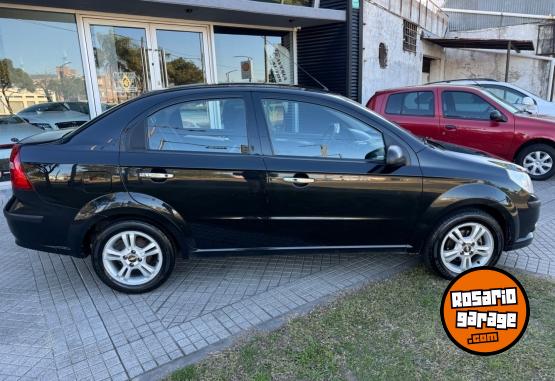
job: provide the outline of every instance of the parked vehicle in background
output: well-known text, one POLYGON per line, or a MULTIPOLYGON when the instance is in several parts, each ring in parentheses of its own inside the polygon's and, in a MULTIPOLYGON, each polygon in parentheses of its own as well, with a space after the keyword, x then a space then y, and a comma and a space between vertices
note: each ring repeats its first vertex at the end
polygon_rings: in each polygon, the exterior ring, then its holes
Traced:
POLYGON ((532 114, 541 116, 545 115, 550 116, 555 116, 555 103, 544 99, 528 91, 510 83, 497 81, 492 79, 482 79, 461 79, 438 82, 432 84, 453 84, 477 86, 487 90, 496 96, 522 110, 527 111, 532 114))
POLYGON ((357 250, 389 252, 421 252, 428 266, 449 279, 470 268, 495 264, 503 250, 511 250, 531 244, 540 204, 529 176, 521 167, 501 160, 455 152, 425 142, 346 98, 323 92, 314 92, 291 87, 260 85, 208 85, 173 88, 144 95, 112 109, 73 132, 53 131, 32 137, 13 149, 11 157, 13 196, 3 210, 17 243, 23 247, 79 257, 91 256, 95 272, 108 286, 129 293, 145 292, 159 286, 171 273, 176 255, 195 255, 257 251, 357 250))
POLYGON ((43 132, 41 128, 28 123, 20 117, 14 115, 9 116, 0 116, 0 177, 4 177, 9 171, 9 158, 13 145, 23 139, 36 134, 43 132))
POLYGON ((90 119, 88 111, 88 104, 85 102, 48 102, 34 105, 26 108, 16 114, 30 123, 42 128, 55 130, 60 129, 77 127, 82 125, 90 119))
POLYGON ((546 180, 555 174, 555 119, 536 117, 503 101, 489 92, 474 86, 450 85, 435 84, 379 91, 369 100, 367 107, 379 113, 388 119, 419 136, 477 149, 518 164, 525 168, 534 180, 546 180))

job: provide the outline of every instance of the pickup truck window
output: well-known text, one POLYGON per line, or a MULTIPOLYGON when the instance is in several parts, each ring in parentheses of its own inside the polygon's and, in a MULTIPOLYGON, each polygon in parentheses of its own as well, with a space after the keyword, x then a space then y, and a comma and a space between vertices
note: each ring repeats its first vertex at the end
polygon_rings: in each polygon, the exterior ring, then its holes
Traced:
POLYGON ((385 110, 386 114, 395 115, 420 116, 434 117, 434 105, 435 101, 433 92, 429 91, 421 91, 419 92, 409 92, 393 94, 389 96, 385 110))

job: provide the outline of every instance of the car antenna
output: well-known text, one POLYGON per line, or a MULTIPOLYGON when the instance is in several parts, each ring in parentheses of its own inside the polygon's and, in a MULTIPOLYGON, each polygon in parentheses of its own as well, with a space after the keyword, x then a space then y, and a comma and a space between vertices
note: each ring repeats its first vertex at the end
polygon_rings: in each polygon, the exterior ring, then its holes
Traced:
MULTIPOLYGON (((306 70, 297 62, 293 64, 316 83, 325 91, 329 91, 328 87, 326 86, 320 81, 306 70)), ((266 38, 262 37, 265 41, 265 43, 275 47, 275 45, 267 40, 266 38)), ((291 56, 289 55, 288 59, 291 59, 291 56)))

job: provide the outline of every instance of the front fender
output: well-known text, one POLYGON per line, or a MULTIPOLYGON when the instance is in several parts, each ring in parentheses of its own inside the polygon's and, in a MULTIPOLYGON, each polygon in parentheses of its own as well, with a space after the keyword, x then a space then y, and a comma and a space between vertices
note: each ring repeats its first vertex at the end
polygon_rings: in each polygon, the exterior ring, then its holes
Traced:
POLYGON ((147 195, 136 193, 119 192, 101 196, 88 202, 85 206, 82 207, 76 215, 70 229, 69 239, 71 247, 82 249, 80 248, 83 243, 86 235, 92 227, 103 220, 120 217, 132 218, 134 216, 152 221, 161 226, 169 232, 177 242, 180 248, 184 251, 188 250, 193 246, 190 229, 181 215, 173 208, 169 205, 158 199, 147 195))
POLYGON ((411 239, 413 247, 421 249, 437 224, 441 219, 457 210, 473 207, 487 211, 492 212, 497 219, 501 218, 506 239, 510 239, 518 234, 519 227, 517 207, 508 195, 498 188, 486 183, 469 183, 456 186, 440 194, 427 206, 422 214, 419 222, 411 239))

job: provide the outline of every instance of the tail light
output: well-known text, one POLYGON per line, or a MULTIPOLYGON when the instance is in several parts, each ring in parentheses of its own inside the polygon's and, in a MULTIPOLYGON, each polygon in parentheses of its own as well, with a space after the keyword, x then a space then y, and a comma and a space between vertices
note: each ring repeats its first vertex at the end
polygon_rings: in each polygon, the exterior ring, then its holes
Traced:
POLYGON ((31 190, 32 188, 31 184, 27 178, 22 165, 20 158, 20 150, 21 146, 17 144, 13 146, 10 157, 10 173, 12 186, 14 190, 31 190))

